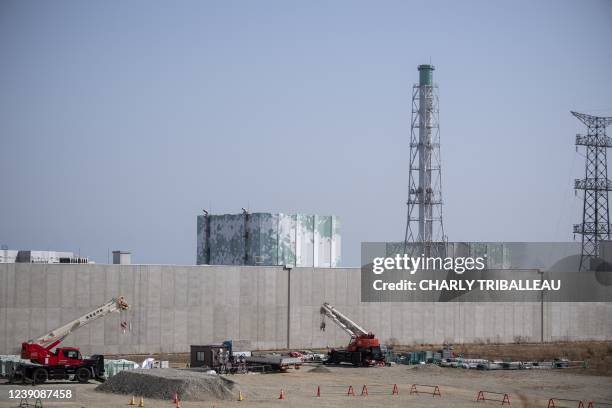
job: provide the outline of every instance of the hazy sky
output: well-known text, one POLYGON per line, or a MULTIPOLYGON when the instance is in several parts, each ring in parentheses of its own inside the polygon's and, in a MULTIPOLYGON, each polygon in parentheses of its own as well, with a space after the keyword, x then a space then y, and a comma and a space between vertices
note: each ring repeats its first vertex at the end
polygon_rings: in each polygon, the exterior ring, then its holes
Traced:
POLYGON ((98 262, 106 262, 108 248, 133 250, 133 263, 195 263, 196 217, 204 207, 215 213, 237 213, 241 207, 267 212, 335 214, 342 218, 343 264, 358 265, 360 241, 403 240, 406 218, 411 87, 418 79, 417 64, 433 62, 439 87, 445 228, 450 240, 571 241, 571 224, 580 221, 580 202, 572 190, 574 177, 580 177, 584 159, 574 151, 574 137, 583 128, 569 110, 612 116, 612 1, 395 1, 191 1, 0 1, 0 9, 0 243, 15 249, 73 250, 98 262))

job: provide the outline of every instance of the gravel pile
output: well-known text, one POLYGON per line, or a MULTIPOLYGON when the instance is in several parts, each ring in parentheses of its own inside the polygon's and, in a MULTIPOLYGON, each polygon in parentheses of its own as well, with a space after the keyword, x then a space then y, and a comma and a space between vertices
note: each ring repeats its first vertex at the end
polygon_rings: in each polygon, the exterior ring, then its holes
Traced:
POLYGON ((218 400, 228 400, 235 399, 238 391, 237 387, 234 382, 220 376, 184 370, 166 368, 164 369, 140 369, 123 371, 110 378, 95 389, 99 391, 120 394, 132 395, 140 397, 171 400, 176 392, 181 400, 203 401, 218 400))

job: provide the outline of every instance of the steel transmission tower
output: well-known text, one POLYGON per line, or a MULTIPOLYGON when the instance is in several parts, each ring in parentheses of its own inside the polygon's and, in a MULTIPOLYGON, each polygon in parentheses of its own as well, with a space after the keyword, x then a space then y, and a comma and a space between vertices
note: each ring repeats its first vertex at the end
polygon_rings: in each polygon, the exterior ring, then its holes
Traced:
POLYGON ((413 86, 409 171, 409 186, 407 206, 407 220, 404 245, 404 251, 408 254, 408 247, 414 248, 414 244, 422 244, 415 247, 422 247, 422 252, 428 257, 446 246, 444 245, 445 239, 442 216, 441 170, 439 125, 439 104, 437 86, 433 82, 434 65, 418 65, 419 84, 413 86))
POLYGON ((612 190, 612 183, 607 176, 607 148, 612 148, 612 138, 606 137, 606 127, 612 123, 612 117, 598 117, 571 111, 571 113, 587 126, 587 135, 576 135, 576 146, 584 146, 586 150, 585 178, 575 180, 575 189, 584 191, 582 223, 573 226, 574 234, 582 234, 582 247, 580 265, 580 270, 590 270, 590 260, 599 256, 599 241, 610 238, 608 191, 612 190))

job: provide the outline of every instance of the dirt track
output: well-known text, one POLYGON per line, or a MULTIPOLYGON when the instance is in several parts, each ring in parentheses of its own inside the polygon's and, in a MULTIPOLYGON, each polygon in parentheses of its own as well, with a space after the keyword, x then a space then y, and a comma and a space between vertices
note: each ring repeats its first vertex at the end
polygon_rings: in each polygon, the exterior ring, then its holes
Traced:
MULTIPOLYGON (((401 366, 382 368, 327 367, 330 372, 311 372, 314 367, 310 366, 283 374, 255 374, 229 376, 239 384, 244 396, 244 401, 219 401, 215 403, 191 402, 186 401, 181 403, 182 408, 240 406, 266 407, 284 405, 293 408, 317 406, 324 407, 406 407, 470 407, 499 406, 500 402, 475 403, 475 399, 479 390, 508 392, 513 407, 546 407, 549 398, 554 397, 570 399, 605 402, 612 405, 612 377, 578 374, 570 370, 483 371, 445 368, 434 366, 401 366), (410 387, 412 383, 438 385, 442 396, 434 398, 430 395, 409 395, 410 387), (354 387, 356 396, 346 396, 349 384, 354 387), (368 397, 360 396, 364 384, 368 386, 368 397), (393 383, 398 385, 400 395, 392 395, 393 383), (278 400, 281 388, 285 393, 286 400, 278 400), (321 385, 321 398, 315 396, 318 385, 321 385)), ((55 402, 45 402, 43 407, 85 407, 89 408, 126 407, 129 401, 129 396, 103 394, 93 390, 97 384, 78 385, 71 383, 63 384, 45 385, 45 388, 70 388, 77 391, 77 399, 73 401, 55 402)), ((0 407, 17 407, 20 401, 6 402, 6 390, 11 386, 0 383, 0 391, 3 398, 0 402, 0 407)), ((171 401, 145 400, 145 407, 172 407, 171 401)))

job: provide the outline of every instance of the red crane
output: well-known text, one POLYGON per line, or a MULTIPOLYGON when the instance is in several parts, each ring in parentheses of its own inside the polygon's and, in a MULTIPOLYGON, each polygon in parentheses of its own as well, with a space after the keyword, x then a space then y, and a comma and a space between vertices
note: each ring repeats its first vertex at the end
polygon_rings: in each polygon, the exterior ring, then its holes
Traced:
POLYGON ((320 312, 322 316, 322 321, 320 326, 321 330, 325 331, 325 317, 331 318, 337 325, 352 337, 346 350, 340 350, 332 349, 329 354, 326 364, 338 364, 343 362, 347 362, 359 366, 367 366, 379 364, 384 361, 384 356, 381 351, 379 341, 373 333, 367 331, 334 308, 333 306, 326 302, 322 306, 320 312))
POLYGON ((78 348, 72 347, 58 347, 55 351, 51 350, 60 344, 69 334, 93 321, 112 313, 127 310, 130 306, 123 297, 113 298, 113 299, 106 303, 68 323, 47 333, 35 339, 22 343, 21 358, 30 360, 31 364, 25 363, 19 364, 10 377, 11 381, 20 380, 29 380, 35 383, 42 383, 49 379, 73 379, 83 383, 92 378, 103 380, 104 370, 104 355, 94 355, 88 359, 83 359, 78 348))

